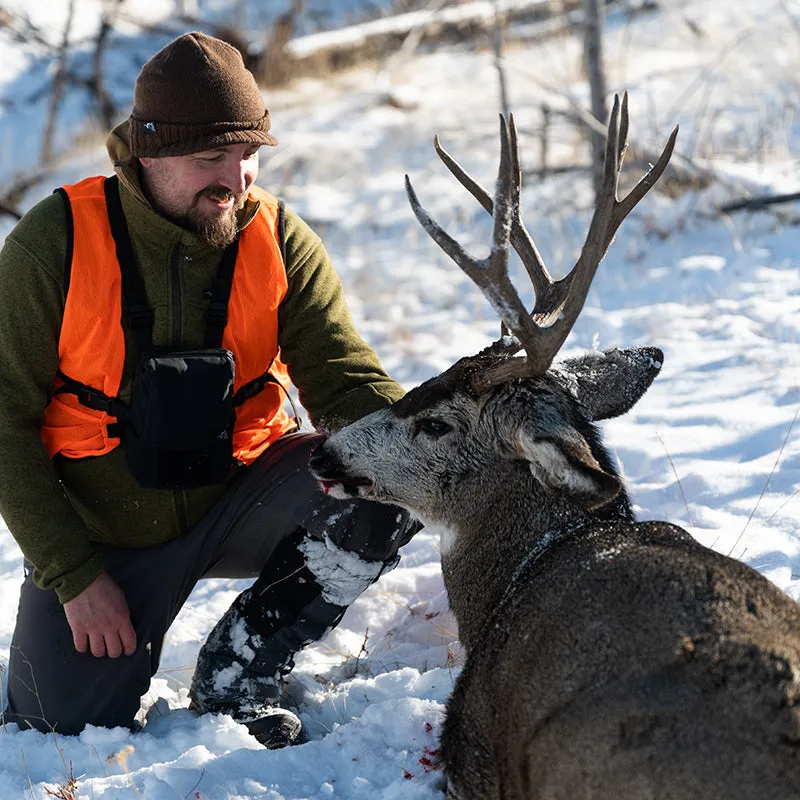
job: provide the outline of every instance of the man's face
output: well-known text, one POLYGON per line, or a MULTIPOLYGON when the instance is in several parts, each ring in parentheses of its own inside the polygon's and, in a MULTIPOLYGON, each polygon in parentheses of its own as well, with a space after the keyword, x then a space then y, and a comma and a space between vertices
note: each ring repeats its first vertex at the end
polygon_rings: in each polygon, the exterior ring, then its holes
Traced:
POLYGON ((258 171, 258 144, 247 143, 228 145, 206 151, 180 156, 140 159, 143 169, 143 186, 154 208, 160 213, 185 228, 196 232, 211 246, 221 248, 231 243, 237 234, 237 211, 243 207, 248 187, 255 181, 258 171))

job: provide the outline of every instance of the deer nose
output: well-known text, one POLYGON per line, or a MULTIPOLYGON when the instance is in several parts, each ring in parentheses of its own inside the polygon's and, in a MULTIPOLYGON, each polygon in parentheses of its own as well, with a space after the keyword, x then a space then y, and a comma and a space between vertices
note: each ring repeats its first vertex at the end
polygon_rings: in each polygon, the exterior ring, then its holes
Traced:
POLYGON ((337 456, 326 450, 326 442, 322 442, 313 452, 309 459, 309 467, 313 475, 318 479, 331 480, 343 479, 347 477, 347 473, 343 464, 337 456))

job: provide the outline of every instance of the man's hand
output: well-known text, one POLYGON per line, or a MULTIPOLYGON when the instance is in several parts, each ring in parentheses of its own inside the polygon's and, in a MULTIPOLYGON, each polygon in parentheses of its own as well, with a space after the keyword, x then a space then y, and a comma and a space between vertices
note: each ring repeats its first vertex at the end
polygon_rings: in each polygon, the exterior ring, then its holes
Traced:
POLYGON ((103 572, 82 592, 62 606, 73 634, 74 645, 77 651, 82 653, 88 650, 96 657, 118 658, 121 654, 130 655, 134 653, 136 646, 136 635, 130 619, 128 604, 122 590, 108 574, 103 572))

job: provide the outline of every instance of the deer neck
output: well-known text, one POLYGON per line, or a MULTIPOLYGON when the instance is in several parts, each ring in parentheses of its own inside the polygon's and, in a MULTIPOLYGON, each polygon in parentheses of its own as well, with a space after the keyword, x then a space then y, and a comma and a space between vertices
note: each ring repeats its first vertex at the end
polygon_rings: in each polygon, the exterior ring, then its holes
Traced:
POLYGON ((522 570, 543 556, 552 545, 594 519, 596 515, 553 500, 552 496, 545 497, 540 486, 526 476, 523 484, 510 480, 501 483, 502 489, 495 498, 476 487, 463 495, 473 499, 460 505, 458 518, 437 526, 441 534, 443 575, 451 608, 458 622, 460 638, 467 651, 480 641, 485 626, 501 605, 508 589, 522 570), (498 507, 503 509, 503 515, 496 514, 498 507))

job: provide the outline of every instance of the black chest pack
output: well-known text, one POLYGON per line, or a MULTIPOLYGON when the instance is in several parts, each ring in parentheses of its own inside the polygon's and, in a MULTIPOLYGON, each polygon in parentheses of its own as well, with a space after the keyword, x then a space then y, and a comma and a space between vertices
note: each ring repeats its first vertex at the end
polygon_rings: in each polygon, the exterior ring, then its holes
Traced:
MULTIPOLYGON (((216 484, 224 480, 237 463, 233 457, 233 434, 237 407, 272 383, 284 388, 268 369, 234 393, 235 363, 234 354, 221 346, 238 247, 238 239, 225 249, 217 276, 207 294, 210 300, 207 316, 204 346, 199 349, 165 348, 153 346, 154 314, 147 301, 144 285, 137 267, 121 205, 117 177, 105 181, 106 206, 122 275, 122 293, 130 329, 140 356, 133 378, 130 402, 126 404, 58 371, 63 384, 52 393, 74 393, 81 404, 117 418, 117 423, 108 426, 108 435, 120 437, 130 471, 143 488, 182 489, 216 484)), ((295 419, 299 426, 299 418, 292 403, 295 419)))

